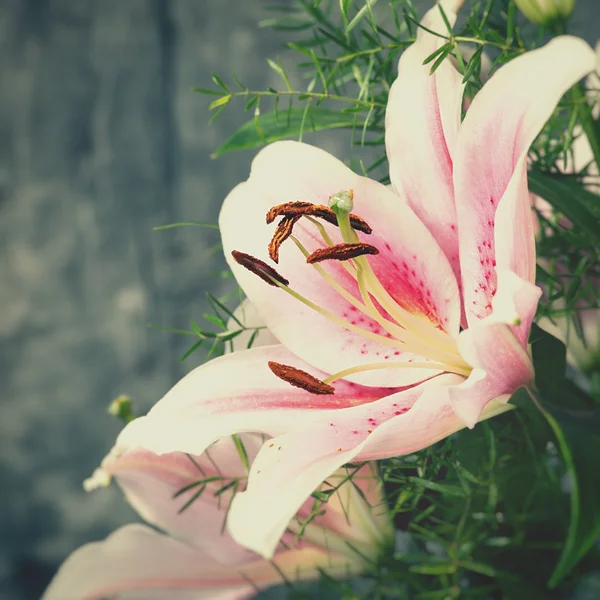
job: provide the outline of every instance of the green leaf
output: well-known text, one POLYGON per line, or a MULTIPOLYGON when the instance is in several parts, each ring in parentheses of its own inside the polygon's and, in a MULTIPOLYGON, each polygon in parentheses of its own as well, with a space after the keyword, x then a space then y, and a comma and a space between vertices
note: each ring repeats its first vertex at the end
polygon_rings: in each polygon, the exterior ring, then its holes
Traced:
POLYGON ((442 63, 450 53, 452 50, 452 44, 447 44, 430 69, 429 74, 432 75, 442 63))
POLYGON ((347 128, 363 126, 363 122, 357 122, 357 116, 348 114, 340 114, 339 112, 312 106, 307 112, 305 107, 291 109, 285 118, 278 118, 275 113, 265 114, 242 125, 211 157, 216 158, 230 151, 253 148, 278 140, 297 137, 302 133, 339 128, 347 128), (258 130, 256 120, 260 126, 260 130, 258 130))
POLYGON ((564 344, 540 328, 534 325, 530 338, 535 369, 537 390, 527 389, 529 395, 552 429, 570 477, 571 493, 570 522, 562 553, 549 582, 550 587, 555 587, 583 557, 593 544, 600 531, 600 471, 597 462, 600 451, 600 408, 575 385, 565 379, 566 355, 564 344))
POLYGON ((189 221, 187 222, 183 222, 175 223, 159 226, 153 228, 154 231, 162 231, 174 228, 185 226, 197 226, 209 228, 214 229, 219 229, 219 226, 217 224, 205 222, 195 221, 189 221))
POLYGON ((573 178, 565 176, 553 176, 536 171, 530 171, 528 177, 530 191, 545 199, 556 209, 562 213, 580 230, 587 233, 600 243, 600 197, 595 194, 584 189, 582 185, 573 178))
POLYGON ((218 107, 226 105, 230 102, 232 98, 231 94, 228 94, 214 100, 209 106, 209 111, 211 111, 218 107))
POLYGON ((529 394, 548 422, 553 431, 563 458, 571 477, 571 509, 569 529, 559 561, 549 581, 549 586, 554 587, 574 568, 592 546, 600 532, 600 470, 597 463, 600 452, 600 408, 592 407, 586 410, 570 410, 558 407, 544 400, 540 394, 529 390, 529 394))
POLYGON ((280 61, 276 62, 268 58, 267 61, 272 70, 274 70, 283 80, 285 84, 288 91, 292 91, 292 87, 291 83, 283 66, 280 61))
POLYGON ((566 349, 564 343, 559 340, 544 330, 534 323, 532 326, 529 339, 531 346, 533 359, 535 367, 535 376, 537 388, 545 392, 551 393, 551 390, 557 390, 561 389, 564 383, 566 364, 566 349))
POLYGON ((217 74, 213 72, 211 75, 213 82, 223 89, 225 91, 228 93, 232 93, 228 87, 223 81, 217 74))
POLYGON ((192 91, 198 93, 206 95, 211 95, 220 96, 223 94, 218 90, 211 89, 199 87, 194 87, 196 88, 192 88, 192 91))
POLYGON ((361 8, 353 19, 349 23, 346 28, 346 34, 350 33, 360 22, 366 15, 370 16, 373 27, 375 28, 374 23, 372 12, 372 7, 376 4, 377 0, 366 0, 365 5, 361 8))
POLYGON ((201 346, 203 342, 203 339, 201 339, 196 342, 179 358, 179 362, 182 362, 187 358, 201 346))
POLYGON ((232 434, 232 438, 233 440, 241 460, 243 466, 246 472, 249 472, 249 461, 247 452, 243 443, 240 437, 236 434, 232 434))

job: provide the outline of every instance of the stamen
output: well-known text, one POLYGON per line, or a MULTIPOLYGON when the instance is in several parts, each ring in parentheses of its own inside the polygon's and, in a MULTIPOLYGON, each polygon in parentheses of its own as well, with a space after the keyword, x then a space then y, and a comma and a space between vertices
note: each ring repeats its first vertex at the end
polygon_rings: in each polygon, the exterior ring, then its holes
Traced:
MULTIPOLYGON (((347 329, 358 332, 363 336, 376 340, 380 343, 392 345, 406 351, 405 344, 410 343, 414 353, 430 354, 431 350, 428 346, 421 343, 419 337, 407 330, 389 321, 381 315, 369 297, 364 280, 363 268, 359 268, 358 273, 352 275, 358 284, 364 304, 359 301, 341 286, 319 265, 313 263, 312 265, 328 284, 335 290, 348 302, 357 308, 364 314, 377 322, 387 333, 391 335, 392 339, 387 338, 357 327, 321 309, 289 288, 281 288, 311 308, 319 312, 329 319, 341 324, 347 329)), ((305 257, 309 256, 308 250, 292 235, 291 238, 305 257)), ((437 359, 444 360, 446 356, 437 359)))
POLYGON ((259 277, 268 284, 277 287, 281 287, 275 282, 279 282, 282 286, 288 286, 289 282, 273 268, 263 261, 248 254, 235 250, 231 254, 236 262, 259 277))
POLYGON ((388 361, 384 362, 372 363, 349 368, 338 372, 326 378, 323 382, 328 384, 351 375, 363 372, 381 369, 387 370, 395 368, 412 369, 428 369, 445 372, 453 372, 468 377, 471 370, 457 367, 450 366, 444 363, 428 362, 410 362, 388 361))
POLYGON ((301 217, 299 216, 285 216, 278 225, 270 243, 269 242, 268 250, 270 258, 276 263, 278 263, 279 257, 279 248, 283 243, 292 233, 294 225, 301 217))
POLYGON ((334 394, 335 388, 322 382, 308 373, 290 366, 278 363, 273 361, 269 361, 268 365, 271 371, 279 378, 294 386, 305 390, 313 394, 322 395, 327 395, 334 394))
POLYGON ((329 247, 317 249, 307 257, 307 263, 311 264, 331 259, 335 260, 344 261, 360 256, 367 255, 374 255, 379 254, 379 250, 374 246, 364 243, 342 243, 329 247))
POLYGON ((282 215, 287 216, 301 216, 314 205, 309 202, 287 202, 273 207, 267 212, 266 219, 267 224, 272 223, 277 217, 282 215))
MULTIPOLYGON (((338 220, 335 212, 327 206, 321 205, 317 205, 306 202, 288 202, 274 207, 269 210, 266 216, 267 225, 271 223, 279 216, 313 216, 318 217, 334 225, 338 226, 338 220)), ((350 213, 349 217, 352 228, 367 234, 372 234, 372 229, 363 218, 350 213)))

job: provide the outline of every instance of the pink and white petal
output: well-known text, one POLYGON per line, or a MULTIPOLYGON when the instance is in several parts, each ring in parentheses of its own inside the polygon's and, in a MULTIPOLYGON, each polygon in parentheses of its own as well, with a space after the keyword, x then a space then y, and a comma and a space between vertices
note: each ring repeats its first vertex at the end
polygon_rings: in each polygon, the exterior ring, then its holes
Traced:
POLYGON ((293 366, 323 380, 325 375, 296 357, 282 346, 266 346, 242 351, 220 357, 194 370, 174 386, 144 417, 140 417, 129 423, 119 435, 113 452, 118 454, 130 448, 142 448, 158 454, 173 452, 185 452, 200 456, 215 440, 234 433, 253 432, 274 436, 296 428, 317 418, 327 409, 338 409, 374 401, 395 390, 366 387, 341 380, 334 383, 335 394, 316 396, 279 379, 270 370, 267 363, 272 361, 293 366))
POLYGON ((455 412, 465 425, 471 428, 479 421, 483 410, 492 401, 506 403, 516 390, 533 382, 534 374, 533 365, 530 357, 516 338, 510 325, 496 321, 492 315, 462 332, 459 338, 459 349, 463 358, 474 368, 465 382, 449 390, 451 404, 455 412))
MULTIPOLYGON (((390 90, 386 114, 386 147, 390 168, 390 177, 394 190, 406 201, 434 235, 451 264, 456 276, 460 277, 457 225, 452 174, 454 148, 460 123, 463 90, 462 77, 448 58, 430 75, 431 64, 423 65, 423 61, 448 41, 443 37, 436 36, 419 27, 416 40, 401 56, 398 66, 398 76, 390 90)), ((440 10, 441 5, 451 25, 456 21, 456 2, 444 1, 430 9, 421 22, 423 26, 444 36, 449 35, 440 10)))
POLYGON ((236 565, 224 565, 194 548, 155 531, 143 525, 134 524, 122 527, 102 542, 87 544, 73 553, 61 567, 43 596, 43 600, 91 600, 116 596, 124 600, 150 599, 163 600, 200 600, 204 599, 235 600, 252 597, 256 592, 285 581, 310 580, 317 579, 322 569, 334 577, 348 576, 360 572, 363 563, 335 553, 327 553, 311 548, 282 551, 271 563, 247 552, 249 559, 236 565))
MULTIPOLYGON (((227 506, 231 499, 233 490, 215 495, 220 488, 237 477, 245 478, 246 473, 236 448, 231 438, 223 438, 214 444, 201 456, 190 456, 179 452, 157 455, 143 449, 131 449, 118 456, 110 455, 103 461, 102 468, 110 475, 115 477, 130 503, 142 518, 176 538, 196 547, 223 564, 234 564, 250 558, 248 552, 234 542, 223 530, 227 506), (210 481, 210 477, 220 477, 215 481, 210 481), (198 483, 208 478, 208 483, 198 483), (200 497, 194 496, 202 489, 200 497)), ((243 441, 249 460, 253 460, 262 442, 261 436, 245 435, 243 441)))
POLYGON ((240 322, 246 329, 232 340, 233 351, 246 350, 251 342, 251 347, 257 347, 278 344, 279 342, 271 332, 267 329, 264 321, 254 305, 247 298, 242 301, 238 307, 233 313, 234 318, 230 318, 227 324, 228 331, 238 331, 242 328, 240 322))
POLYGON ((491 301, 496 285, 496 264, 512 270, 521 278, 533 282, 535 256, 532 245, 532 231, 525 163, 528 148, 567 89, 594 68, 594 53, 584 41, 570 36, 560 36, 539 49, 529 52, 513 60, 493 75, 474 99, 460 128, 455 152, 454 177, 459 234, 459 245, 465 304, 469 324, 488 315, 491 310, 491 301), (497 215, 502 221, 502 228, 497 220, 497 215), (501 209, 502 202, 508 205, 501 209))
POLYGON ((494 322, 509 325, 511 330, 523 348, 527 348, 529 334, 542 292, 541 288, 523 279, 510 270, 502 268, 497 268, 497 292, 492 301, 492 312, 486 319, 486 323, 494 322))
MULTIPOLYGON (((354 189, 355 213, 365 218, 375 231, 369 236, 360 233, 359 237, 378 248, 381 253, 368 259, 384 286, 400 305, 443 326, 451 335, 457 335, 460 316, 460 303, 456 279, 443 253, 432 236, 408 206, 387 188, 376 182, 357 175, 328 153, 306 144, 295 142, 279 142, 268 146, 257 155, 253 163, 250 179, 233 190, 225 201, 220 217, 220 223, 225 254, 238 281, 265 321, 270 331, 296 355, 326 372, 333 373, 348 367, 391 358, 395 360, 424 360, 408 352, 362 336, 327 318, 279 289, 268 285, 233 261, 230 255, 234 248, 268 261, 267 247, 274 229, 264 224, 265 213, 274 205, 290 201, 305 201, 327 205, 329 195, 345 189, 354 189)), ((278 271, 289 280, 291 288, 339 318, 372 334, 390 337, 377 322, 357 309, 326 283, 290 240, 281 249, 278 271)), ((351 376, 352 380, 367 385, 389 386, 408 385, 432 375, 427 370, 413 371, 398 369, 392 381, 388 372, 374 371, 351 376)), ((305 219, 295 225, 294 234, 310 252, 325 245, 315 227, 305 219)), ((357 283, 337 260, 320 264, 347 291, 360 299, 357 283)), ((333 241, 341 241, 338 228, 325 224, 333 241)))
MULTIPOLYGON (((121 527, 104 541, 87 544, 74 552, 63 564, 45 592, 42 600, 88 600, 117 596, 125 600, 148 597, 178 600, 213 598, 234 599, 251 597, 255 591, 251 583, 229 565, 221 565, 192 547, 161 534, 144 525, 134 524, 121 527)), ((281 580, 273 574, 267 585, 281 580)))
MULTIPOLYGON (((385 398, 369 405, 336 411, 329 422, 325 419, 311 426, 285 434, 265 443, 252 466, 247 491, 236 495, 232 503, 228 520, 229 531, 236 541, 266 557, 274 553, 278 542, 290 520, 307 497, 330 475, 344 464, 353 461, 371 460, 413 453, 436 442, 464 427, 464 423, 455 415, 449 400, 449 389, 464 379, 454 375, 443 375, 418 386, 385 398), (268 502, 272 497, 277 497, 277 503, 268 502)), ((491 404, 485 417, 510 409, 502 405, 491 404)))

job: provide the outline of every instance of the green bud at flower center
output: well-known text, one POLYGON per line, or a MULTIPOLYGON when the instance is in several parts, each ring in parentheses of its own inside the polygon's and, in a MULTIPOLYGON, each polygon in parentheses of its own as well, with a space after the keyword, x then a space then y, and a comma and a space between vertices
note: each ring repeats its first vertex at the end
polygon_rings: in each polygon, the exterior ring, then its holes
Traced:
POLYGON ((337 214, 344 213, 349 214, 353 209, 353 201, 354 195, 353 190, 343 190, 332 195, 329 199, 329 207, 337 214))

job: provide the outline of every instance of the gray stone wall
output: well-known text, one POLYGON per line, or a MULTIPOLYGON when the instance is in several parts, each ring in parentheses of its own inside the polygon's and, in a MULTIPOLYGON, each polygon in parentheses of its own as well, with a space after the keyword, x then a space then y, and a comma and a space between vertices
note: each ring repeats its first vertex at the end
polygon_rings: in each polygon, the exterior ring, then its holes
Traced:
MULTIPOLYGON (((214 162, 208 156, 246 117, 240 108, 229 110, 209 128, 206 98, 190 92, 194 85, 210 86, 209 72, 235 72, 257 89, 277 82, 263 60, 277 52, 281 41, 271 30, 259 30, 256 23, 267 14, 262 0, 0 0, 0 600, 37 598, 59 562, 80 543, 99 538, 134 515, 115 488, 87 496, 80 486, 109 448, 120 426, 105 413, 110 399, 123 392, 134 397, 137 411, 143 412, 199 361, 192 357, 182 366, 176 362, 188 340, 146 328, 148 322, 184 328, 205 310, 203 293, 220 285, 209 275, 224 264, 219 253, 208 252, 217 239, 214 232, 190 227, 154 233, 153 226, 183 220, 215 221, 220 203, 231 187, 246 177, 252 153, 233 154, 214 162)), ((598 36, 598 0, 579 1, 577 19, 590 42, 598 36)))
POLYGON ((270 83, 264 57, 278 51, 280 39, 260 34, 256 22, 265 15, 260 0, 3 0, 0 4, 0 330, 1 339, 0 422, 0 598, 36 598, 61 559, 81 543, 101 537, 134 515, 115 489, 86 496, 80 486, 112 444, 120 425, 105 413, 110 399, 123 392, 132 395, 141 413, 199 361, 193 357, 181 366, 177 361, 188 340, 146 328, 149 322, 184 328, 206 310, 203 292, 220 284, 209 275, 224 264, 219 253, 208 253, 218 238, 215 232, 191 227, 154 233, 153 226, 184 220, 216 221, 219 204, 232 186, 247 176, 251 154, 240 154, 214 162, 208 156, 244 119, 243 111, 229 111, 209 128, 206 98, 190 92, 193 85, 211 86, 210 71, 236 72, 260 88, 270 83))

